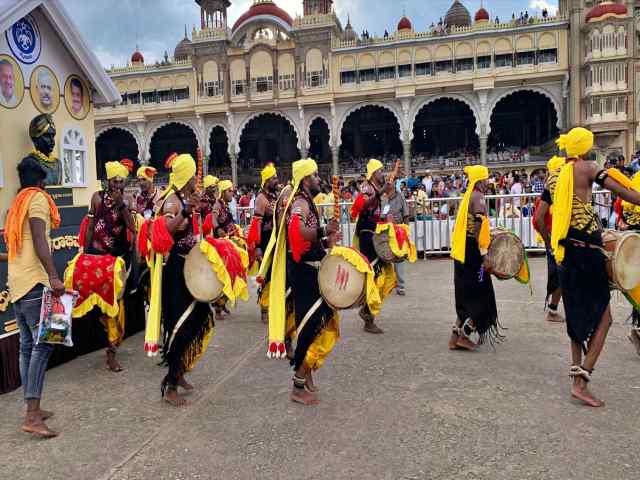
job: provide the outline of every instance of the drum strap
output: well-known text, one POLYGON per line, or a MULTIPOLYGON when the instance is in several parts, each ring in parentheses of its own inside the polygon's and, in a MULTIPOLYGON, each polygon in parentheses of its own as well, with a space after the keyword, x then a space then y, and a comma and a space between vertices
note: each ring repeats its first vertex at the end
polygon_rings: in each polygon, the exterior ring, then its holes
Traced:
POLYGON ((300 325, 297 329, 297 336, 299 336, 306 324, 314 313, 318 310, 318 308, 322 305, 323 299, 321 296, 312 306, 305 315, 300 325))
POLYGON ((590 248, 596 250, 598 250, 605 255, 606 258, 609 259, 613 257, 613 254, 609 252, 601 246, 583 241, 570 238, 566 238, 565 241, 574 245, 581 248, 590 248))
POLYGON ((181 316, 173 330, 168 344, 167 351, 169 351, 171 347, 173 341, 179 330, 188 317, 192 312, 195 307, 196 301, 194 300, 185 311, 181 316))

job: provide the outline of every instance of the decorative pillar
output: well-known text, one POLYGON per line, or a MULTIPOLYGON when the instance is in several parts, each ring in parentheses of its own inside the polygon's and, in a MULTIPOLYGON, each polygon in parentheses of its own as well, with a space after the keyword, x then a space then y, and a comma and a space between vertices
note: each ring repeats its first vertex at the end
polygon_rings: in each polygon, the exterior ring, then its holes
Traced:
POLYGON ((235 151, 231 151, 229 154, 231 164, 232 172, 232 181, 235 186, 239 185, 238 184, 237 163, 237 155, 235 151))
POLYGON ((404 175, 408 178, 411 173, 411 140, 406 140, 402 142, 403 146, 404 167, 404 175))
POLYGON ((300 149, 300 153, 301 159, 304 159, 308 158, 308 150, 305 144, 303 143, 300 149))
POLYGON ((332 169, 334 177, 339 175, 339 146, 333 146, 335 147, 331 147, 332 159, 332 169))
POLYGON ((480 143, 480 163, 483 165, 487 165, 487 143, 488 137, 486 136, 481 136, 479 137, 480 143))

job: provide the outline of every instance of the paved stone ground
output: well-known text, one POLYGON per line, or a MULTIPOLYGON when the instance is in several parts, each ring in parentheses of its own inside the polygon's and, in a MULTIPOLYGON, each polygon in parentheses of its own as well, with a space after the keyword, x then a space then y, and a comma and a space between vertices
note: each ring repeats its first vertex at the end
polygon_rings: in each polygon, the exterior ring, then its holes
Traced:
POLYGON ((365 334, 354 312, 344 314, 341 340, 329 362, 318 374, 322 403, 317 408, 305 408, 287 401, 291 374, 284 363, 265 359, 265 332, 253 303, 240 305, 232 319, 220 324, 210 348, 189 379, 199 388, 190 407, 178 411, 160 401, 159 383, 165 372, 142 354, 142 334, 125 341, 120 358, 128 370, 116 376, 103 369, 103 352, 96 352, 48 372, 44 405, 57 413, 50 426, 63 432, 57 440, 39 441, 19 432, 22 403, 20 391, 0 397, 0 407, 5 420, 0 426, 0 445, 4 454, 1 478, 86 480, 91 479, 364 479, 637 479, 640 421, 636 406, 640 401, 640 361, 626 338, 628 306, 615 296, 615 323, 595 377, 594 388, 608 403, 604 409, 592 410, 569 401, 568 342, 563 326, 545 324, 542 319, 545 271, 544 259, 532 259, 534 296, 516 281, 496 283, 501 320, 508 329, 508 340, 493 350, 487 347, 476 353, 448 352, 446 345, 454 313, 451 261, 431 260, 408 267, 408 297, 392 296, 385 306, 380 322, 387 330, 383 337, 365 334))

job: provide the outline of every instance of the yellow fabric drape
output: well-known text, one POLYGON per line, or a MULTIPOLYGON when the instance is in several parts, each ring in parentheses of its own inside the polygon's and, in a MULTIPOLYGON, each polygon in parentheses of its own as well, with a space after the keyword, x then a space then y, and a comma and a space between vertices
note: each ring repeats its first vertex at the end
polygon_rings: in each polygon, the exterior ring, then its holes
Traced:
POLYGON ((293 179, 292 186, 292 191, 284 209, 280 223, 273 231, 260 268, 259 276, 265 279, 269 266, 271 266, 271 276, 269 298, 269 341, 268 358, 285 358, 284 342, 286 319, 286 234, 286 221, 287 213, 303 178, 317 172, 318 168, 316 162, 311 159, 295 161, 292 166, 293 179))
POLYGON ((490 244, 491 240, 490 231, 490 222, 486 215, 482 215, 481 229, 480 229, 478 242, 481 255, 486 255, 488 251, 490 244))
POLYGON ((150 305, 145 332, 145 338, 144 349, 150 357, 158 355, 159 346, 161 319, 162 289, 163 261, 163 255, 152 251, 150 260, 147 261, 150 268, 150 280, 151 284, 150 305))
POLYGON ((479 165, 465 167, 464 171, 467 175, 469 180, 466 191, 460 204, 455 223, 452 240, 451 258, 464 264, 465 260, 468 210, 470 201, 475 185, 479 181, 488 179, 489 175, 487 167, 479 165))
POLYGON ((564 258, 565 248, 559 243, 567 237, 571 221, 574 184, 574 165, 575 161, 570 161, 563 166, 558 177, 554 194, 553 203, 552 229, 551 242, 554 255, 558 264, 562 262, 564 258))
POLYGON ((304 363, 313 370, 318 370, 332 351, 340 336, 339 327, 339 320, 338 315, 335 311, 333 317, 329 323, 314 340, 306 353, 304 363))

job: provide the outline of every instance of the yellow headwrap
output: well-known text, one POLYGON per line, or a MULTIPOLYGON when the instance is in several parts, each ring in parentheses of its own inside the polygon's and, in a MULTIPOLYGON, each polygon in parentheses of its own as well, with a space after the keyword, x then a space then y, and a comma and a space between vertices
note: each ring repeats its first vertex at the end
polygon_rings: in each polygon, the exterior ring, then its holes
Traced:
POLYGON ((206 175, 203 182, 204 189, 206 189, 212 186, 214 186, 218 185, 219 181, 220 180, 216 177, 212 175, 206 175))
POLYGON ((487 166, 477 165, 465 167, 464 171, 469 179, 466 191, 464 195, 458 211, 453 232, 452 243, 451 257, 463 264, 465 261, 467 226, 467 219, 470 200, 475 186, 478 181, 485 180, 489 178, 489 172, 487 166))
POLYGON ((285 299, 286 295, 286 222, 287 212, 304 178, 317 172, 318 166, 313 159, 295 161, 292 166, 292 175, 293 179, 292 190, 282 215, 278 229, 274 228, 260 268, 259 276, 265 278, 268 271, 271 266, 271 280, 269 292, 269 346, 275 345, 275 352, 270 350, 269 357, 281 358, 279 345, 284 345, 284 340, 286 317, 285 299))
POLYGON ((142 178, 147 180, 152 182, 154 177, 158 171, 154 168, 149 166, 142 166, 140 167, 139 167, 136 174, 138 178, 142 178))
POLYGON ((566 159, 563 157, 557 156, 553 156, 547 163, 547 168, 549 173, 551 173, 559 169, 566 163, 566 159))
POLYGON ((197 170, 196 163, 192 156, 189 154, 181 154, 171 161, 170 167, 172 171, 169 177, 169 183, 166 190, 162 194, 163 199, 171 192, 174 186, 178 190, 182 189, 194 176, 197 170))
POLYGON ((379 160, 375 159, 370 159, 367 165, 367 177, 366 175, 367 180, 371 180, 372 177, 375 172, 385 167, 384 166, 379 160))
POLYGON ((218 187, 220 194, 224 193, 225 191, 233 188, 233 183, 229 180, 222 180, 218 182, 218 187))
POLYGON ((277 175, 277 173, 276 169, 272 163, 269 163, 261 172, 261 187, 264 187, 265 184, 268 180, 277 175))
POLYGON ((110 161, 105 164, 106 175, 108 180, 110 180, 116 177, 121 177, 125 179, 129 176, 129 171, 126 166, 118 161, 110 161))
POLYGON ((559 148, 567 153, 567 157, 572 158, 585 155, 587 153, 592 149, 594 142, 594 136, 592 132, 582 127, 575 127, 566 134, 560 135, 560 137, 555 141, 559 148))

